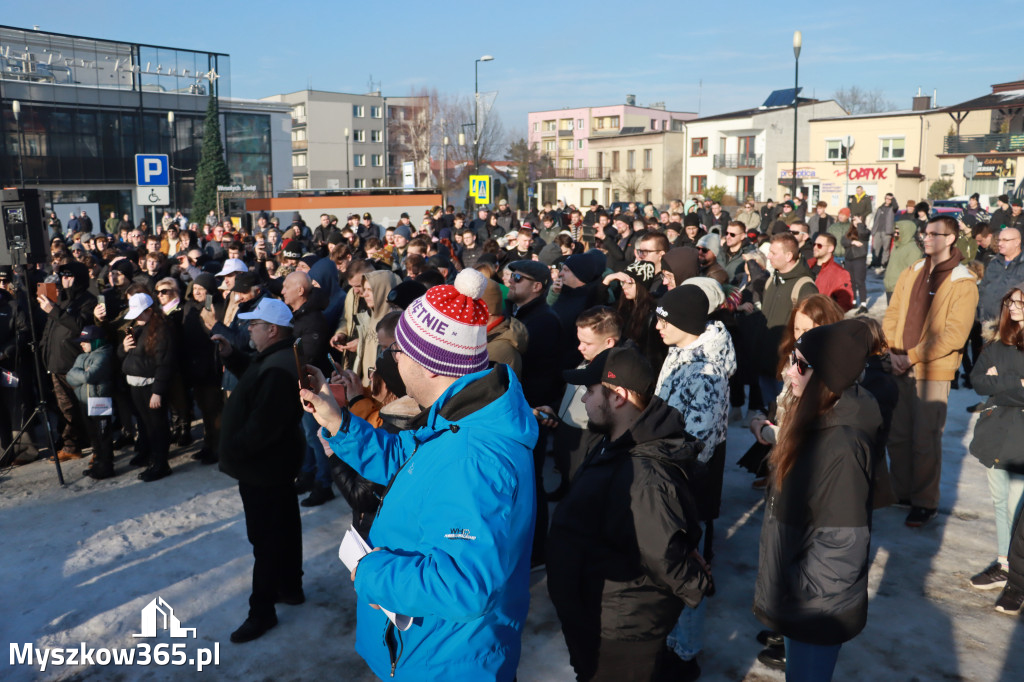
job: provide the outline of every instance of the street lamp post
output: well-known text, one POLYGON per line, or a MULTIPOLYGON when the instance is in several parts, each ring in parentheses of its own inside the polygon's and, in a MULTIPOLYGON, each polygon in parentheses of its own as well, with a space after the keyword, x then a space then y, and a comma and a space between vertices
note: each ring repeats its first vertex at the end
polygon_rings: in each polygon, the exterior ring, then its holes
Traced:
POLYGON ((479 173, 479 129, 478 125, 479 103, 478 78, 478 66, 480 62, 492 61, 494 58, 490 55, 485 55, 475 60, 474 68, 475 72, 474 104, 474 147, 473 151, 474 155, 474 172, 479 173))
POLYGON ((349 147, 349 128, 345 127, 344 130, 344 135, 346 146, 346 188, 350 188, 351 184, 350 177, 351 157, 349 147))
POLYGON ((175 115, 174 111, 167 111, 167 119, 171 132, 172 139, 170 147, 168 178, 170 182, 170 203, 173 208, 175 204, 174 199, 177 194, 175 190, 173 174, 174 169, 173 166, 173 154, 176 144, 176 136, 175 115))
POLYGON ((799 57, 802 45, 802 34, 800 30, 794 31, 793 42, 793 47, 795 58, 795 73, 794 100, 793 104, 794 110, 793 153, 792 173, 793 193, 795 199, 797 192, 797 145, 798 123, 798 89, 799 57))
POLYGON ((450 139, 446 134, 442 140, 442 165, 441 169, 442 185, 442 205, 447 206, 447 181, 446 177, 447 163, 447 147, 450 143, 450 139))
POLYGON ((19 182, 20 187, 24 190, 24 177, 23 166, 24 144, 20 122, 21 104, 19 100, 12 101, 12 111, 17 125, 18 143, 19 182))

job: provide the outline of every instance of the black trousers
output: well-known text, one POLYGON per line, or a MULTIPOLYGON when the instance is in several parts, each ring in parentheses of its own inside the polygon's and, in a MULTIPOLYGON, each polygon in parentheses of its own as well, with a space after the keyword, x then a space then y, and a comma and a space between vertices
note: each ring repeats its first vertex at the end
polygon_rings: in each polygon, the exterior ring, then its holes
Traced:
MULTIPOLYGON (((577 649, 574 653, 570 644, 570 655, 579 682, 655 682, 658 678, 662 651, 665 646, 665 638, 642 641, 622 641, 601 638, 593 641, 597 645, 596 649, 582 650, 578 649, 579 639, 575 642, 577 649)), ((568 645, 570 639, 567 635, 566 640, 568 645)))
POLYGON ((95 460, 95 464, 98 464, 100 469, 107 468, 113 468, 113 459, 112 436, 110 430, 110 417, 89 417, 88 412, 88 405, 80 403, 83 417, 83 424, 88 436, 95 460))
POLYGON ((204 428, 204 448, 213 453, 218 453, 220 433, 220 425, 224 402, 224 396, 219 384, 212 385, 196 385, 192 389, 194 399, 202 417, 204 428))
POLYGON ((866 279, 866 273, 867 267, 866 262, 866 258, 858 258, 856 259, 846 259, 845 266, 850 275, 855 298, 858 303, 866 305, 867 300, 866 279))
POLYGON ((254 561, 249 616, 255 619, 268 619, 276 614, 274 603, 279 593, 294 593, 302 589, 302 534, 298 500, 291 481, 273 486, 259 486, 240 482, 239 491, 243 505, 248 539, 253 548, 254 561))
POLYGON ((133 387, 130 390, 132 400, 139 422, 139 432, 137 444, 137 449, 140 454, 149 458, 151 466, 161 467, 167 466, 170 435, 167 400, 166 396, 162 396, 161 408, 155 409, 150 408, 149 404, 152 393, 152 386, 133 387))

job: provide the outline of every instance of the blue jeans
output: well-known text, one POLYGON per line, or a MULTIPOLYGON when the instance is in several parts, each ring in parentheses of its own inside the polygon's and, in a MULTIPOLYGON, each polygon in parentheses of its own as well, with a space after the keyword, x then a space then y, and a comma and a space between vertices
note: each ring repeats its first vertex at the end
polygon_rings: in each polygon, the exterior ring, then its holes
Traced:
POLYGON ((992 467, 987 470, 988 482, 993 503, 997 536, 997 552, 999 559, 1005 561, 1008 554, 1013 523, 1021 507, 1022 499, 1024 499, 1024 475, 1009 472, 1005 470, 992 467))
POLYGON ((705 598, 695 610, 685 606, 676 624, 667 637, 667 646, 674 651, 679 658, 685 661, 693 660, 702 650, 703 644, 704 624, 708 599, 705 598))
POLYGON ((307 445, 302 471, 303 474, 315 474, 315 483, 324 488, 330 488, 332 482, 328 458, 317 435, 320 428, 313 415, 307 412, 303 414, 302 423, 307 445))
POLYGON ((841 645, 817 645, 801 642, 785 637, 786 663, 786 682, 827 682, 831 680, 841 647, 841 645))

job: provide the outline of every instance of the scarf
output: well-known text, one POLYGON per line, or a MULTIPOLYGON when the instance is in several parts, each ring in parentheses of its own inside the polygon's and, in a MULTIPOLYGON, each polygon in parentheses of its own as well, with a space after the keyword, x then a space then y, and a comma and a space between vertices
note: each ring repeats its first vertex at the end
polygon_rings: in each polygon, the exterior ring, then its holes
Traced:
POLYGON ((903 332, 903 350, 915 347, 921 340, 925 325, 925 321, 929 312, 935 294, 940 287, 949 277, 953 269, 959 264, 963 257, 959 249, 953 248, 951 257, 931 268, 931 256, 926 257, 922 271, 915 281, 912 289, 903 332))

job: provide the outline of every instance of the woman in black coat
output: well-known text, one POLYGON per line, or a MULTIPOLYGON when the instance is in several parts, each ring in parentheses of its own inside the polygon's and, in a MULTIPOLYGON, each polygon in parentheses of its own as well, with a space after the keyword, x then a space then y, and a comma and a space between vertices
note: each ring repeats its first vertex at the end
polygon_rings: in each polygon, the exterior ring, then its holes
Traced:
POLYGON ((984 347, 970 376, 976 393, 987 396, 976 425, 970 451, 987 469, 987 476, 994 509, 996 530, 996 559, 990 566, 970 579, 972 587, 983 590, 999 589, 1006 585, 1009 567, 1008 556, 1014 520, 1019 515, 1024 497, 1024 452, 1019 445, 1024 436, 1024 283, 1013 288, 1003 297, 997 337, 984 347))
POLYGON ((857 384, 873 342, 868 327, 858 320, 845 320, 806 331, 798 340, 786 376, 793 399, 769 462, 772 468, 760 543, 759 570, 755 591, 754 612, 761 621, 784 636, 787 680, 830 680, 843 643, 855 637, 866 624, 873 470, 882 418, 874 397, 857 384))
POLYGON ((853 217, 851 221, 851 226, 841 240, 842 245, 845 251, 845 259, 844 266, 850 274, 855 297, 854 306, 866 311, 867 295, 866 282, 867 257, 869 249, 868 245, 870 233, 863 221, 858 217, 853 217))
POLYGON ((139 422, 139 437, 136 456, 129 462, 134 465, 149 465, 138 477, 145 482, 154 481, 169 475, 168 455, 170 436, 167 399, 174 366, 173 334, 169 333, 168 323, 159 305, 155 304, 148 293, 131 294, 125 319, 132 321, 118 352, 139 422))
POLYGON ((221 367, 215 344, 201 317, 203 310, 210 309, 217 323, 223 321, 226 304, 221 295, 214 277, 211 273, 200 273, 191 284, 183 307, 181 359, 179 363, 185 383, 201 413, 204 427, 204 445, 192 458, 206 464, 216 463, 223 401, 221 367))

